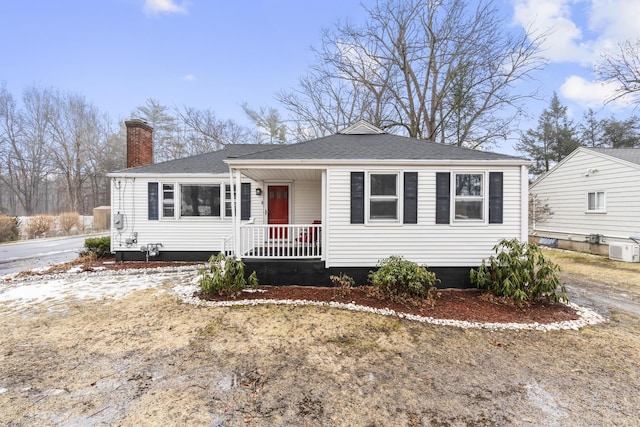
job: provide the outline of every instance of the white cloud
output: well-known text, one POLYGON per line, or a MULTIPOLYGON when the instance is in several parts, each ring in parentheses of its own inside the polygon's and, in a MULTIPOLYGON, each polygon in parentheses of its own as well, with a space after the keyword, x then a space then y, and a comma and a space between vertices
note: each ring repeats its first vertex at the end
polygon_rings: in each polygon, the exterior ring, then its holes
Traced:
POLYGON ((145 14, 150 15, 155 15, 164 13, 168 14, 173 13, 178 13, 187 14, 187 7, 185 2, 178 4, 175 3, 175 0, 145 0, 144 7, 143 9, 145 14))
POLYGON ((545 42, 541 47, 545 56, 552 62, 575 62, 584 63, 590 59, 593 55, 588 42, 583 41, 583 30, 571 19, 573 0, 514 0, 514 20, 524 28, 530 28, 537 34, 543 33, 547 35, 545 42))
MULTIPOLYGON (((573 75, 568 77, 560 87, 560 92, 562 96, 569 100, 594 109, 602 108, 607 100, 611 99, 615 92, 616 84, 597 82, 587 80, 579 76, 573 75)), ((624 109, 630 105, 623 99, 619 99, 607 105, 615 109, 624 109)))
POLYGON ((182 80, 187 81, 192 81, 196 80, 196 79, 195 75, 191 74, 186 74, 182 79, 182 80))
POLYGON ((604 39, 613 40, 617 43, 625 40, 635 39, 640 35, 640 31, 638 27, 638 18, 640 15, 640 2, 637 0, 592 0, 588 26, 591 30, 600 33, 600 39, 604 39))
MULTIPOLYGON (((629 40, 633 41, 640 37, 640 28, 637 23, 640 12, 640 0, 510 0, 513 6, 515 23, 538 34, 543 33, 547 35, 544 45, 540 46, 549 61, 558 65, 557 69, 562 74, 553 76, 550 80, 565 79, 557 91, 576 107, 599 109, 604 107, 606 101, 613 98, 616 86, 612 84, 604 84, 593 80, 594 65, 602 58, 603 54, 617 52, 619 44, 629 40)), ((631 106, 630 101, 622 98, 606 104, 607 109, 622 110, 631 106)))
POLYGON ((601 57, 602 53, 615 48, 617 44, 626 40, 635 40, 640 34, 636 19, 640 14, 640 1, 636 0, 512 0, 514 8, 514 21, 525 28, 531 28, 538 33, 544 32, 548 35, 542 48, 546 57, 553 62, 577 63, 583 66, 590 66, 601 57))

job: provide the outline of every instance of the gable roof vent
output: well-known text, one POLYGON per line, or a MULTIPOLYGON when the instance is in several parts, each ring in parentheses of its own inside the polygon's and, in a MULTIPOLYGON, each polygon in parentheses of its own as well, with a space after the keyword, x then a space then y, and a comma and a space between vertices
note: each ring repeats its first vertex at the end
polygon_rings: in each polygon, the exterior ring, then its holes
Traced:
POLYGON ((361 120, 357 122, 339 132, 341 134, 349 134, 353 135, 358 134, 385 134, 386 132, 368 122, 364 120, 361 120))

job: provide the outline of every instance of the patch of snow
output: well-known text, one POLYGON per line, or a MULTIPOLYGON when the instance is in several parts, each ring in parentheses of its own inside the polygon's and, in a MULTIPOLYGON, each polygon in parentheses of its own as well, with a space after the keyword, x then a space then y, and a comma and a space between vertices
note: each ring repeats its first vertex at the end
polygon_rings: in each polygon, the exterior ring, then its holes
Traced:
POLYGON ((562 426, 561 419, 568 417, 567 413, 560 408, 554 397, 537 383, 535 383, 526 385, 527 397, 532 405, 536 407, 547 416, 546 425, 550 427, 562 426))
POLYGON ((111 270, 57 274, 42 276, 32 276, 15 280, 15 276, 11 279, 0 283, 0 304, 6 307, 12 312, 18 312, 35 305, 54 305, 68 298, 88 300, 119 299, 134 291, 160 287, 164 284, 171 283, 173 292, 185 303, 212 307, 249 306, 262 304, 285 305, 307 305, 328 307, 393 316, 410 320, 437 325, 490 330, 536 330, 540 331, 577 330, 585 326, 606 322, 605 318, 594 311, 574 304, 568 304, 575 309, 579 317, 577 320, 565 321, 548 324, 530 323, 488 323, 463 321, 419 316, 395 311, 387 308, 381 309, 358 305, 354 303, 325 302, 298 300, 274 300, 266 299, 223 301, 219 302, 205 301, 193 296, 198 289, 198 271, 203 265, 122 270, 116 271, 111 270))
POLYGON ((88 272, 81 273, 52 275, 0 283, 0 304, 8 307, 10 311, 19 312, 31 306, 58 303, 68 298, 87 300, 98 300, 106 298, 117 299, 124 297, 134 291, 158 287, 167 282, 178 283, 191 278, 192 274, 184 274, 187 272, 195 274, 196 271, 192 265, 185 267, 177 267, 96 272, 92 273, 88 272))

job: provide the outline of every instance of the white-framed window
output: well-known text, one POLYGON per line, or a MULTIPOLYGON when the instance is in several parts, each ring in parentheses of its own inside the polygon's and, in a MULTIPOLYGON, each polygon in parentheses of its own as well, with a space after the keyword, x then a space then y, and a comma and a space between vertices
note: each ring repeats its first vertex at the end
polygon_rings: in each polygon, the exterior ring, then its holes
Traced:
POLYGON ((370 222, 398 222, 400 217, 400 210, 399 206, 400 194, 400 184, 399 172, 372 172, 368 174, 368 217, 370 222))
POLYGON ((224 213, 225 217, 230 218, 232 217, 232 198, 233 196, 231 190, 231 185, 227 184, 225 186, 225 195, 224 208, 225 206, 224 213))
POLYGON ((162 183, 162 219, 175 219, 175 187, 173 183, 162 183))
POLYGON ((221 203, 220 184, 180 184, 180 217, 221 217, 221 203))
POLYGON ((454 221, 484 221, 485 217, 485 206, 484 173, 464 173, 454 173, 453 184, 453 197, 454 221))
POLYGON ((606 203, 605 192, 587 192, 587 212, 606 212, 606 203))

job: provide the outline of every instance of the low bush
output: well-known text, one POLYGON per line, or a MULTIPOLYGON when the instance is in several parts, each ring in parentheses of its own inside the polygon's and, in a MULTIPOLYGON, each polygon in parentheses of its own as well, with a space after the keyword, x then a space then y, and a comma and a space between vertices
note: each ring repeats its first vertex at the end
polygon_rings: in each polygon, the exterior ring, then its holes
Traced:
POLYGON ((29 237, 39 237, 44 236, 52 230, 55 223, 55 217, 51 215, 45 214, 32 216, 27 219, 25 229, 29 237))
POLYGON ((209 265, 205 268, 199 271, 200 276, 198 281, 202 293, 212 295, 235 297, 241 293, 247 286, 257 290, 258 284, 258 279, 254 270, 249 277, 245 279, 245 266, 243 262, 233 257, 228 257, 221 253, 216 256, 212 256, 209 260, 209 265))
POLYGON ((421 299, 432 299, 436 288, 435 286, 437 281, 435 273, 428 271, 427 266, 420 266, 414 262, 406 260, 399 256, 393 256, 379 261, 377 270, 369 273, 369 282, 377 292, 390 299, 396 302, 402 302, 409 301, 416 298, 421 299))
POLYGON ((107 257, 111 255, 110 242, 110 236, 103 236, 105 237, 89 238, 85 239, 84 247, 85 249, 83 255, 88 255, 93 256, 97 258, 102 258, 107 257))
POLYGON ((19 234, 19 230, 18 221, 16 217, 0 214, 0 242, 5 242, 18 240, 19 234))
POLYGON ((341 272, 339 276, 331 275, 330 278, 334 287, 334 296, 340 298, 344 298, 350 295, 351 289, 355 284, 355 282, 353 278, 341 272))
POLYGON ((63 212, 58 215, 58 223, 60 230, 65 235, 70 235, 74 227, 78 230, 82 229, 82 224, 80 216, 77 212, 63 212))
POLYGON ((481 266, 476 270, 471 270, 470 275, 471 282, 479 288, 486 289, 495 295, 512 299, 519 305, 544 297, 549 301, 568 301, 565 285, 560 283, 558 275, 560 268, 551 261, 545 258, 540 248, 534 244, 522 243, 515 239, 504 239, 492 248, 496 255, 489 258, 488 263, 483 261, 481 266))

